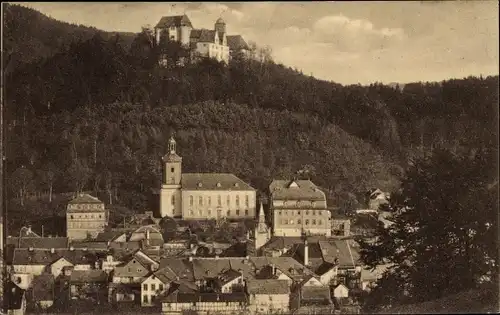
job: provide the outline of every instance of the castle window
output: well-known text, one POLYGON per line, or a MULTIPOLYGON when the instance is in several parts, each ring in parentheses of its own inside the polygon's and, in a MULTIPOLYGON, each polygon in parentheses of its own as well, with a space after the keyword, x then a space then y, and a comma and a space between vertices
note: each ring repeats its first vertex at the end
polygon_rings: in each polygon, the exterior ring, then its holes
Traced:
POLYGON ((212 197, 208 196, 208 204, 210 207, 211 203, 211 198, 212 197))
POLYGON ((300 209, 298 212, 298 215, 302 214, 301 213, 300 209))
POLYGON ((208 210, 208 216, 211 216, 211 210, 208 210))
POLYGON ((301 220, 299 218, 297 221, 298 224, 301 224, 301 220))
POLYGON ((316 221, 314 218, 312 221, 312 225, 316 225, 316 221))
POLYGON ((237 194, 236 199, 236 206, 239 207, 240 203, 239 204, 240 199, 239 201, 239 197, 237 194))
POLYGON ((217 200, 218 198, 218 206, 221 206, 221 197, 219 194, 217 200))
POLYGON ((279 210, 278 215, 282 215, 282 212, 280 211, 279 210))
POLYGON ((307 209, 306 214, 307 215, 309 215, 309 211, 307 209))
POLYGON ((229 207, 230 203, 230 197, 228 194, 227 199, 227 204, 229 207))
POLYGON ((247 194, 245 197, 245 201, 246 207, 249 207, 249 197, 247 194))
POLYGON ((190 206, 193 206, 194 200, 193 201, 193 196, 189 196, 189 200, 190 206))
POLYGON ((305 221, 305 225, 309 225, 309 221, 307 218, 305 221))
POLYGON ((236 210, 236 215, 239 216, 240 214, 240 210, 236 210))
POLYGON ((227 216, 230 216, 231 214, 231 210, 227 210, 227 216))
POLYGON ((322 225, 322 220, 318 220, 318 225, 322 225))
POLYGON ((247 208, 245 211, 245 215, 248 216, 249 215, 249 211, 247 208))
POLYGON ((172 196, 171 200, 171 204, 174 205, 175 205, 175 196, 172 196))
POLYGON ((202 210, 199 210, 199 216, 203 216, 203 214, 202 210))
POLYGON ((72 215, 69 216, 71 217, 69 218, 74 219, 74 216, 72 215))
POLYGON ((189 212, 192 217, 194 214, 193 210, 190 210, 189 212))
POLYGON ((201 196, 197 199, 199 199, 199 205, 203 205, 203 198, 201 196))
POLYGON ((176 170, 172 167, 171 170, 172 173, 176 170))

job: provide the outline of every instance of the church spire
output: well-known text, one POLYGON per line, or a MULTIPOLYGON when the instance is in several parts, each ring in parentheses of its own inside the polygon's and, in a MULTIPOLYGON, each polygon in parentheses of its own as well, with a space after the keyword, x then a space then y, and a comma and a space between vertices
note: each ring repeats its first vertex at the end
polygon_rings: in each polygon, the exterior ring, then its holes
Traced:
POLYGON ((265 223, 265 214, 263 208, 263 203, 261 202, 259 210, 259 219, 258 217, 259 223, 265 223))
POLYGON ((176 154, 176 142, 173 136, 171 136, 170 140, 169 138, 169 143, 168 145, 170 154, 176 154))

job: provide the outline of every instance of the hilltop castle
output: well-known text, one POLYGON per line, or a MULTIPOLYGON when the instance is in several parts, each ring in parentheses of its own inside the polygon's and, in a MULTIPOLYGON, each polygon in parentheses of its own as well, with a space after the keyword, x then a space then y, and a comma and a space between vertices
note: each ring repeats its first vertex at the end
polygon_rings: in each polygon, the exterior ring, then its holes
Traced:
POLYGON ((227 35, 226 24, 224 20, 220 18, 216 21, 213 30, 205 29, 194 29, 190 19, 185 15, 178 16, 168 16, 162 17, 154 29, 156 45, 165 40, 178 42, 184 47, 189 49, 191 53, 191 58, 196 56, 216 59, 218 61, 228 63, 229 59, 237 55, 247 56, 250 48, 241 35, 227 35))

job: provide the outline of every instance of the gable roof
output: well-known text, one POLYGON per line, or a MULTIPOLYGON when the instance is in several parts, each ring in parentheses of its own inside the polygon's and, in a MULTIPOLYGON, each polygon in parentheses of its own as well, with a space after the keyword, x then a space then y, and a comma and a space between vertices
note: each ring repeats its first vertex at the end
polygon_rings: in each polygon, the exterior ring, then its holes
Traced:
POLYGON ((182 26, 187 26, 192 27, 192 26, 191 22, 187 16, 188 15, 180 15, 176 16, 163 16, 155 27, 158 28, 165 28, 173 26, 179 27, 182 26))
POLYGON ((319 241, 318 244, 321 250, 324 260, 331 263, 335 263, 335 259, 338 259, 336 263, 339 268, 353 268, 362 265, 360 258, 359 251, 355 248, 349 244, 349 240, 331 240, 327 241, 319 241))
POLYGON ((54 292, 55 280, 53 274, 42 274, 34 277, 31 283, 31 287, 32 293, 34 300, 39 301, 52 301, 54 298, 54 292))
POLYGON ((196 42, 206 42, 215 43, 216 35, 218 35, 216 31, 215 30, 201 29, 192 29, 190 35, 190 39, 196 42))
POLYGON ((115 277, 143 277, 147 275, 151 272, 149 265, 145 265, 138 259, 132 256, 131 260, 124 264, 114 268, 113 275, 115 277))
POLYGON ((69 247, 69 239, 66 237, 7 237, 6 241, 7 245, 11 245, 17 248, 29 248, 31 247, 35 249, 52 249, 50 248, 59 249, 65 249, 69 247))
POLYGON ((232 174, 226 173, 186 173, 182 175, 181 180, 182 190, 218 190, 222 191, 229 190, 234 190, 239 191, 250 190, 255 191, 255 189, 236 176, 232 174))
POLYGON ((228 44, 230 50, 236 51, 243 50, 248 50, 250 49, 248 45, 241 35, 228 35, 230 36, 226 36, 227 40, 227 46, 228 44))
POLYGON ((326 197, 324 193, 313 183, 309 180, 273 180, 269 186, 269 190, 273 200, 301 200, 322 201, 326 201, 326 197), (290 186, 291 183, 296 183, 298 187, 290 186))
POLYGON ((261 280, 252 280, 247 280, 247 290, 249 294, 290 294, 290 287, 288 281, 284 280, 267 279, 261 280))
POLYGON ((97 234, 95 241, 98 242, 105 242, 112 241, 118 237, 126 233, 122 231, 105 231, 97 234))
POLYGON ((103 283, 108 281, 108 275, 105 271, 101 270, 73 270, 70 277, 70 282, 73 283, 83 283, 90 282, 99 283, 103 283))
POLYGON ((99 200, 99 199, 88 194, 81 194, 76 197, 68 202, 70 204, 103 204, 103 202, 99 200))
POLYGON ((83 264, 85 265, 92 264, 96 261, 96 256, 94 253, 83 250, 55 249, 53 253, 49 250, 35 249, 31 251, 28 249, 15 249, 14 252, 12 262, 13 265, 49 265, 63 258, 75 265, 83 264))

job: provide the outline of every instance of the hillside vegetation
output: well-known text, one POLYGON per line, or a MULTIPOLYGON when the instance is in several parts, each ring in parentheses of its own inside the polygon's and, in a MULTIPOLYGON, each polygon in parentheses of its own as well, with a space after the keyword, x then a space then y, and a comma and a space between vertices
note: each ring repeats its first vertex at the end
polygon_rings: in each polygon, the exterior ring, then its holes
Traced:
POLYGON ((147 201, 152 188, 158 188, 160 177, 160 156, 165 153, 167 138, 175 132, 180 153, 184 158, 184 170, 205 172, 218 171, 233 172, 260 190, 264 189, 272 178, 294 176, 297 170, 307 168, 312 180, 327 190, 331 204, 350 209, 363 203, 361 196, 367 189, 376 186, 388 191, 397 185, 398 179, 409 158, 438 146, 455 148, 496 147, 498 107, 498 77, 470 78, 434 83, 406 84, 403 89, 376 84, 346 86, 316 79, 291 68, 273 62, 271 56, 256 51, 252 60, 233 59, 228 66, 210 60, 179 67, 159 68, 158 63, 159 47, 151 46, 148 32, 144 31, 130 38, 123 34, 115 36, 93 29, 55 21, 35 11, 9 4, 5 19, 4 40, 11 56, 20 56, 19 62, 9 58, 6 80, 7 154, 7 177, 10 182, 8 195, 17 200, 12 212, 27 214, 20 201, 33 192, 61 192, 87 189, 104 191, 110 196, 109 201, 141 211, 148 207, 147 201))

